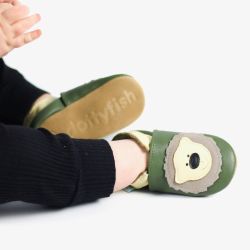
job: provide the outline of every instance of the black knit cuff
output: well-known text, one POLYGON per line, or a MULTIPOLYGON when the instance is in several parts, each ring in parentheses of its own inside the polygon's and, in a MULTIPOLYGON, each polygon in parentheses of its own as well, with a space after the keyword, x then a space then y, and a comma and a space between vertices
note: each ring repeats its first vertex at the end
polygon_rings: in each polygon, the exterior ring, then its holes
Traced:
POLYGON ((113 192, 115 181, 115 163, 113 153, 111 148, 108 142, 104 140, 79 140, 75 139, 77 140, 72 140, 76 147, 78 151, 79 155, 80 166, 79 173, 79 177, 76 191, 73 199, 71 205, 79 204, 83 202, 92 201, 101 198, 110 196, 113 192))

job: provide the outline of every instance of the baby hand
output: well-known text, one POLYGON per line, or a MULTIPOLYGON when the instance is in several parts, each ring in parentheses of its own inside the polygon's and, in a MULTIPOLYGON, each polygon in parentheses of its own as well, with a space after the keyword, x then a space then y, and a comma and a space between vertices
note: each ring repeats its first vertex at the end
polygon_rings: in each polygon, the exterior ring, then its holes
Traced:
POLYGON ((41 33, 40 29, 28 32, 27 31, 35 25, 41 19, 39 14, 35 14, 28 16, 29 12, 29 8, 21 3, 17 0, 0 0, 0 58, 4 56, 14 49, 22 46, 26 44, 31 42, 40 37, 41 33))

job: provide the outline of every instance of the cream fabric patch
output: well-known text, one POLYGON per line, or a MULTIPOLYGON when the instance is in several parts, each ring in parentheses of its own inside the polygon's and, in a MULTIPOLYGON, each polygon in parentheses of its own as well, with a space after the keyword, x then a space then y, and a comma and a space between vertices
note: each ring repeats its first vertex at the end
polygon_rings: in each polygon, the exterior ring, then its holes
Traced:
POLYGON ((180 190, 186 193, 192 193, 196 194, 207 191, 208 187, 212 186, 219 177, 219 173, 221 172, 222 161, 222 157, 219 149, 214 140, 210 137, 204 135, 187 133, 187 134, 182 133, 173 137, 166 151, 166 155, 164 167, 165 172, 165 176, 170 187, 176 190, 180 190))
POLYGON ((150 149, 150 146, 149 148, 152 138, 152 136, 148 135, 138 131, 131 131, 126 133, 127 134, 132 138, 130 139, 134 139, 141 147, 143 147, 148 153, 150 149))
POLYGON ((27 115, 24 120, 24 126, 28 126, 30 125, 32 121, 38 113, 52 102, 56 99, 56 98, 48 94, 46 94, 38 98, 27 115))
POLYGON ((144 171, 143 173, 139 175, 137 179, 129 186, 131 186, 136 189, 140 189, 149 185, 148 180, 148 175, 147 171, 144 171))

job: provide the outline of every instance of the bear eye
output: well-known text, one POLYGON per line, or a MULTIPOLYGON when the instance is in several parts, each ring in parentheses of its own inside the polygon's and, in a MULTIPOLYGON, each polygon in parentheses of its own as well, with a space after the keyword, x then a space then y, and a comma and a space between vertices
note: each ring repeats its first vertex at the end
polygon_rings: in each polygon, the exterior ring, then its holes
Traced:
POLYGON ((187 166, 190 164, 186 163, 186 167, 187 166))
POLYGON ((190 156, 191 155, 187 155, 188 159, 190 156))
POLYGON ((200 163, 200 158, 199 154, 195 153, 193 153, 190 158, 189 163, 190 167, 193 169, 199 168, 198 167, 200 163))

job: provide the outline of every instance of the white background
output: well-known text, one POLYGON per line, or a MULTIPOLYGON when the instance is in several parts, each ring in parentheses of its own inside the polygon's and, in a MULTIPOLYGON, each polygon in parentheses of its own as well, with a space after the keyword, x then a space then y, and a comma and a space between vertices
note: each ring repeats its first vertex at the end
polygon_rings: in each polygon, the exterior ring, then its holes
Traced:
POLYGON ((163 129, 172 131, 201 132, 218 135, 228 140, 234 147, 238 157, 238 169, 230 186, 220 193, 207 198, 191 198, 164 194, 160 195, 136 192, 128 194, 121 192, 93 203, 57 211, 45 209, 39 206, 20 203, 0 205, 0 250, 16 249, 21 250, 37 249, 145 249, 249 249, 250 245, 249 239, 250 211, 249 199, 250 185, 250 135, 249 109, 250 57, 250 10, 249 1, 212 0, 208 1, 126 0, 85 1, 47 0, 39 1, 25 0, 33 11, 41 14, 42 22, 38 25, 43 31, 43 37, 32 44, 13 52, 5 58, 7 64, 18 69, 32 82, 56 95, 63 91, 90 80, 117 73, 127 73, 133 75, 144 87, 146 98, 146 108, 141 118, 129 127, 135 129, 163 129))

